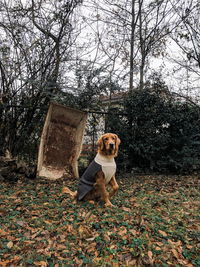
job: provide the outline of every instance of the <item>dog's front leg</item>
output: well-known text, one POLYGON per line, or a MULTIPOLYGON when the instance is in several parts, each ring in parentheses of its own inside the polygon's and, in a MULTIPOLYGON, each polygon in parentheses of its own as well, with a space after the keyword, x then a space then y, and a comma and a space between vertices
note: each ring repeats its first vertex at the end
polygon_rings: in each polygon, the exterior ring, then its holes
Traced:
POLYGON ((98 190, 100 194, 102 201, 106 202, 105 203, 106 208, 107 207, 111 207, 113 206, 109 199, 109 194, 106 189, 105 179, 104 177, 104 173, 102 172, 98 172, 96 181, 96 185, 98 188, 98 190))
POLYGON ((112 190, 109 195, 111 197, 118 191, 119 187, 119 186, 116 181, 115 176, 113 176, 110 181, 109 184, 112 188, 112 190))

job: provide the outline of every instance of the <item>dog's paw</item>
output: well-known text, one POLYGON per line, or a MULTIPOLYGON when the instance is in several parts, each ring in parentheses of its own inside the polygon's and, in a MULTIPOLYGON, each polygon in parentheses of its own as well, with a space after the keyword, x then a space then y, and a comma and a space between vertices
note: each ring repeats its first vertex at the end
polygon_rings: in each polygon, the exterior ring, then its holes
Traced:
POLYGON ((115 207, 110 201, 104 204, 106 205, 103 206, 108 207, 115 207))
POLYGON ((62 193, 65 194, 65 193, 68 194, 74 199, 77 197, 77 191, 74 192, 69 189, 68 187, 64 187, 62 190, 62 193))

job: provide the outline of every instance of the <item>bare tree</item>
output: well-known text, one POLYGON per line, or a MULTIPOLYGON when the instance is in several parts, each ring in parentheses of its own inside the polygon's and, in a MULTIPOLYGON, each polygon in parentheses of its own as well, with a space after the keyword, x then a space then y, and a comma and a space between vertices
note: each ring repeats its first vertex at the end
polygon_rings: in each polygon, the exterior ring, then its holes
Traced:
POLYGON ((111 61, 109 62, 115 61, 115 67, 113 71, 117 72, 121 80, 125 79, 127 83, 127 77, 129 77, 129 89, 132 90, 134 85, 142 89, 144 84, 145 74, 148 69, 148 64, 150 57, 158 56, 160 54, 164 51, 166 38, 175 26, 175 14, 172 12, 173 8, 169 0, 157 1, 137 0, 125 0, 127 1, 118 0, 114 2, 110 0, 97 1, 93 0, 93 19, 89 20, 94 25, 99 24, 103 30, 103 34, 98 34, 98 50, 104 54, 104 58, 111 61), (94 17, 95 11, 99 10, 94 17))
POLYGON ((71 48, 77 35, 72 35, 75 25, 73 16, 75 8, 83 1, 79 0, 72 0, 50 1, 42 0, 22 1, 0 1, 1 12, 0 29, 3 37, 0 46, 0 64, 1 86, 0 90, 2 107, 0 112, 1 118, 0 126, 1 134, 1 142, 2 150, 9 149, 12 153, 16 154, 18 150, 27 145, 28 140, 32 138, 32 141, 38 138, 35 129, 40 130, 35 126, 40 124, 44 111, 47 107, 48 102, 61 92, 63 87, 60 83, 62 68, 70 62, 71 48))
POLYGON ((200 70, 200 18, 199 20, 200 14, 200 5, 199 1, 186 1, 182 0, 180 6, 180 1, 176 3, 173 2, 173 7, 174 11, 178 16, 179 21, 179 25, 171 35, 172 38, 176 43, 179 47, 183 54, 185 54, 188 61, 185 67, 188 68, 189 66, 190 70, 192 70, 200 75, 198 71, 199 68, 200 70))

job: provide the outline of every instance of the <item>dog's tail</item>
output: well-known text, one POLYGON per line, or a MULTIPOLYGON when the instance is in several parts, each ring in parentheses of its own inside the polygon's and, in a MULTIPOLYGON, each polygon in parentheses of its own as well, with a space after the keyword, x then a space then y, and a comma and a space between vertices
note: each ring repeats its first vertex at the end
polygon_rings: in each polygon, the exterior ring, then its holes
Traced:
POLYGON ((75 199, 77 196, 77 191, 74 192, 69 189, 68 187, 64 187, 62 190, 62 194, 63 193, 69 194, 71 198, 75 199))

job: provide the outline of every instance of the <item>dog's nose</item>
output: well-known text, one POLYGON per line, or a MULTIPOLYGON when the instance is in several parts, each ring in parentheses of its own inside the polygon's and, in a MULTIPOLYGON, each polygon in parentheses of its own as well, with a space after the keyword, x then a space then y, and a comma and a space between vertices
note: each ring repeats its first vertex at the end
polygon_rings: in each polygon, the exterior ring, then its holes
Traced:
POLYGON ((111 149, 114 148, 114 143, 110 143, 110 147, 111 149))

